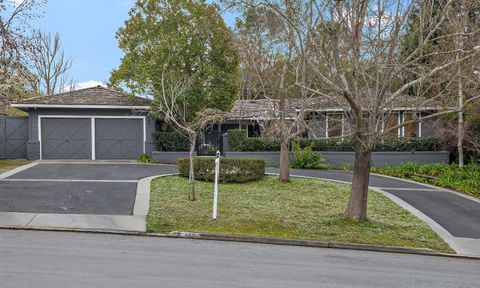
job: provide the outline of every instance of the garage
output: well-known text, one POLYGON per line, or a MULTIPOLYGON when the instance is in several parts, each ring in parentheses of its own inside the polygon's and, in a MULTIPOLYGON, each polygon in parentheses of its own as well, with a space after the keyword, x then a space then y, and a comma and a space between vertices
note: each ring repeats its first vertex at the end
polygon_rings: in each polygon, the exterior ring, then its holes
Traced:
POLYGON ((125 94, 119 91, 97 86, 53 95, 33 97, 11 105, 28 113, 28 140, 26 144, 27 159, 87 159, 91 160, 116 159, 136 159, 142 154, 150 154, 153 149, 152 134, 155 130, 155 120, 149 118, 150 100, 140 97, 125 94))
POLYGON ((44 115, 41 119, 40 139, 41 138, 41 159, 136 159, 139 155, 144 153, 144 124, 143 117, 113 118, 105 117, 93 117, 72 118, 51 116, 45 117, 44 115))
POLYGON ((144 131, 142 119, 105 119, 95 119, 95 149, 96 159, 136 159, 140 154, 144 153, 144 131))
POLYGON ((42 159, 91 159, 92 154, 91 135, 91 120, 87 118, 46 118, 41 120, 41 141, 42 159))

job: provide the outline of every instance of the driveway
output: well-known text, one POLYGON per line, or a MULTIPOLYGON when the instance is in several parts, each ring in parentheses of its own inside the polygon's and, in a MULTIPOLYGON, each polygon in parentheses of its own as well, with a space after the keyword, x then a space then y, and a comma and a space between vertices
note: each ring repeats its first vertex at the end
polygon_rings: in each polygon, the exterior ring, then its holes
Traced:
POLYGON ((144 230, 145 215, 134 215, 134 207, 140 205, 148 205, 148 203, 139 203, 146 197, 139 197, 139 193, 149 193, 149 191, 139 191, 139 181, 150 176, 174 173, 178 170, 175 166, 116 162, 37 162, 21 171, 0 179, 0 212, 3 217, 0 221, 7 222, 8 226, 28 226, 58 228, 73 228, 117 230, 144 230))
MULTIPOLYGON (((480 255, 480 200, 469 196, 441 188, 396 178, 372 174, 370 177, 370 187, 384 194, 392 200, 429 224, 431 228, 437 232, 454 250, 461 254, 480 255)), ((294 175, 327 179, 347 182, 351 183, 352 179, 352 171, 292 169, 290 174, 294 175)), ((268 172, 274 173, 278 173, 278 168, 268 168, 268 172)))

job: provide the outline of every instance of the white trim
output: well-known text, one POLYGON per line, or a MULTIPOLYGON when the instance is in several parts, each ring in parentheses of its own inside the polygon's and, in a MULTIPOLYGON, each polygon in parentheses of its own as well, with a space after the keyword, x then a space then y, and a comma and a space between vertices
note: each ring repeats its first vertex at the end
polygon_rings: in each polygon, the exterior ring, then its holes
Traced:
POLYGON ((38 104, 11 104, 12 107, 19 108, 65 108, 86 109, 130 109, 130 110, 134 109, 149 110, 151 106, 132 106, 110 105, 66 105, 38 104))
POLYGON ((41 122, 43 118, 61 118, 84 119, 91 119, 91 146, 92 144, 91 151, 92 155, 91 156, 91 160, 96 160, 95 141, 95 127, 96 119, 142 119, 143 127, 143 153, 146 153, 146 116, 97 116, 75 115, 38 115, 37 121, 38 123, 38 137, 40 152, 39 150, 40 160, 43 160, 42 153, 41 126, 41 122))
POLYGON ((421 138, 422 136, 422 116, 420 112, 419 114, 418 129, 418 137, 421 138))
MULTIPOLYGON (((399 127, 398 129, 397 127, 397 137, 402 137, 403 135, 403 127, 399 127)), ((399 111, 398 115, 397 119, 398 117, 398 125, 401 125, 402 123, 402 113, 403 115, 402 111, 399 111)))
POLYGON ((95 136, 95 128, 96 120, 95 118, 91 118, 91 152, 91 156, 92 160, 94 160, 96 159, 95 146, 95 140, 94 142, 95 136))
POLYGON ((329 118, 328 117, 328 113, 325 113, 326 124, 325 127, 325 138, 327 139, 329 138, 329 134, 328 132, 329 128, 329 124, 328 122, 329 118))

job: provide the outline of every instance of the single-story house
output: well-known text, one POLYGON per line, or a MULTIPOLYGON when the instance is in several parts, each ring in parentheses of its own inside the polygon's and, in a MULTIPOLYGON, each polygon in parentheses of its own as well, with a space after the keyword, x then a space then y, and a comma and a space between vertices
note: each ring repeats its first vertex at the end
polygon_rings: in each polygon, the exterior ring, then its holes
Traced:
POLYGON ((150 108, 148 99, 137 97, 130 97, 120 92, 99 86, 89 88, 53 95, 36 97, 13 103, 11 106, 24 111, 28 113, 28 139, 26 143, 26 158, 32 159, 135 159, 143 153, 150 154, 153 149, 152 134, 155 130, 155 120, 149 118, 148 113, 150 108))
MULTIPOLYGON (((434 136, 437 119, 433 118, 422 119, 422 117, 437 112, 443 105, 437 101, 417 97, 403 96, 393 101, 385 111, 384 117, 377 124, 378 131, 385 131, 384 135, 396 137, 425 137, 434 136), (419 121, 392 130, 388 129, 414 119, 419 121)), ((350 122, 343 106, 329 99, 320 97, 310 99, 306 101, 292 100, 287 103, 288 110, 286 118, 295 118, 302 109, 307 120, 309 129, 304 136, 313 139, 333 139, 340 140, 350 132, 350 122)), ((233 107, 226 118, 225 122, 220 125, 214 125, 210 131, 206 131, 204 137, 205 141, 213 143, 219 134, 225 133, 230 129, 247 129, 249 137, 258 137, 268 132, 268 122, 277 117, 278 111, 278 101, 263 99, 257 100, 235 100, 233 107)))

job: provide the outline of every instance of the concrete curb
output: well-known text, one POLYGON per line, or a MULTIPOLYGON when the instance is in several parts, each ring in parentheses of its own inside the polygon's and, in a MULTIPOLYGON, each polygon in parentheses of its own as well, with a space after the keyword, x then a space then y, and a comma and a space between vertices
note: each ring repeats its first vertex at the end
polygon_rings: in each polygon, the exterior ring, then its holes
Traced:
POLYGON ((453 254, 437 252, 427 248, 415 248, 395 246, 387 246, 367 244, 343 243, 317 241, 315 240, 305 240, 261 237, 240 235, 218 234, 187 232, 152 233, 111 230, 76 229, 58 228, 15 227, 2 227, 0 230, 16 230, 54 232, 65 232, 78 233, 101 234, 144 237, 167 238, 172 238, 196 240, 211 241, 219 241, 260 244, 304 247, 353 250, 388 253, 405 254, 427 256, 444 257, 460 259, 480 260, 480 257, 458 254, 453 254))

